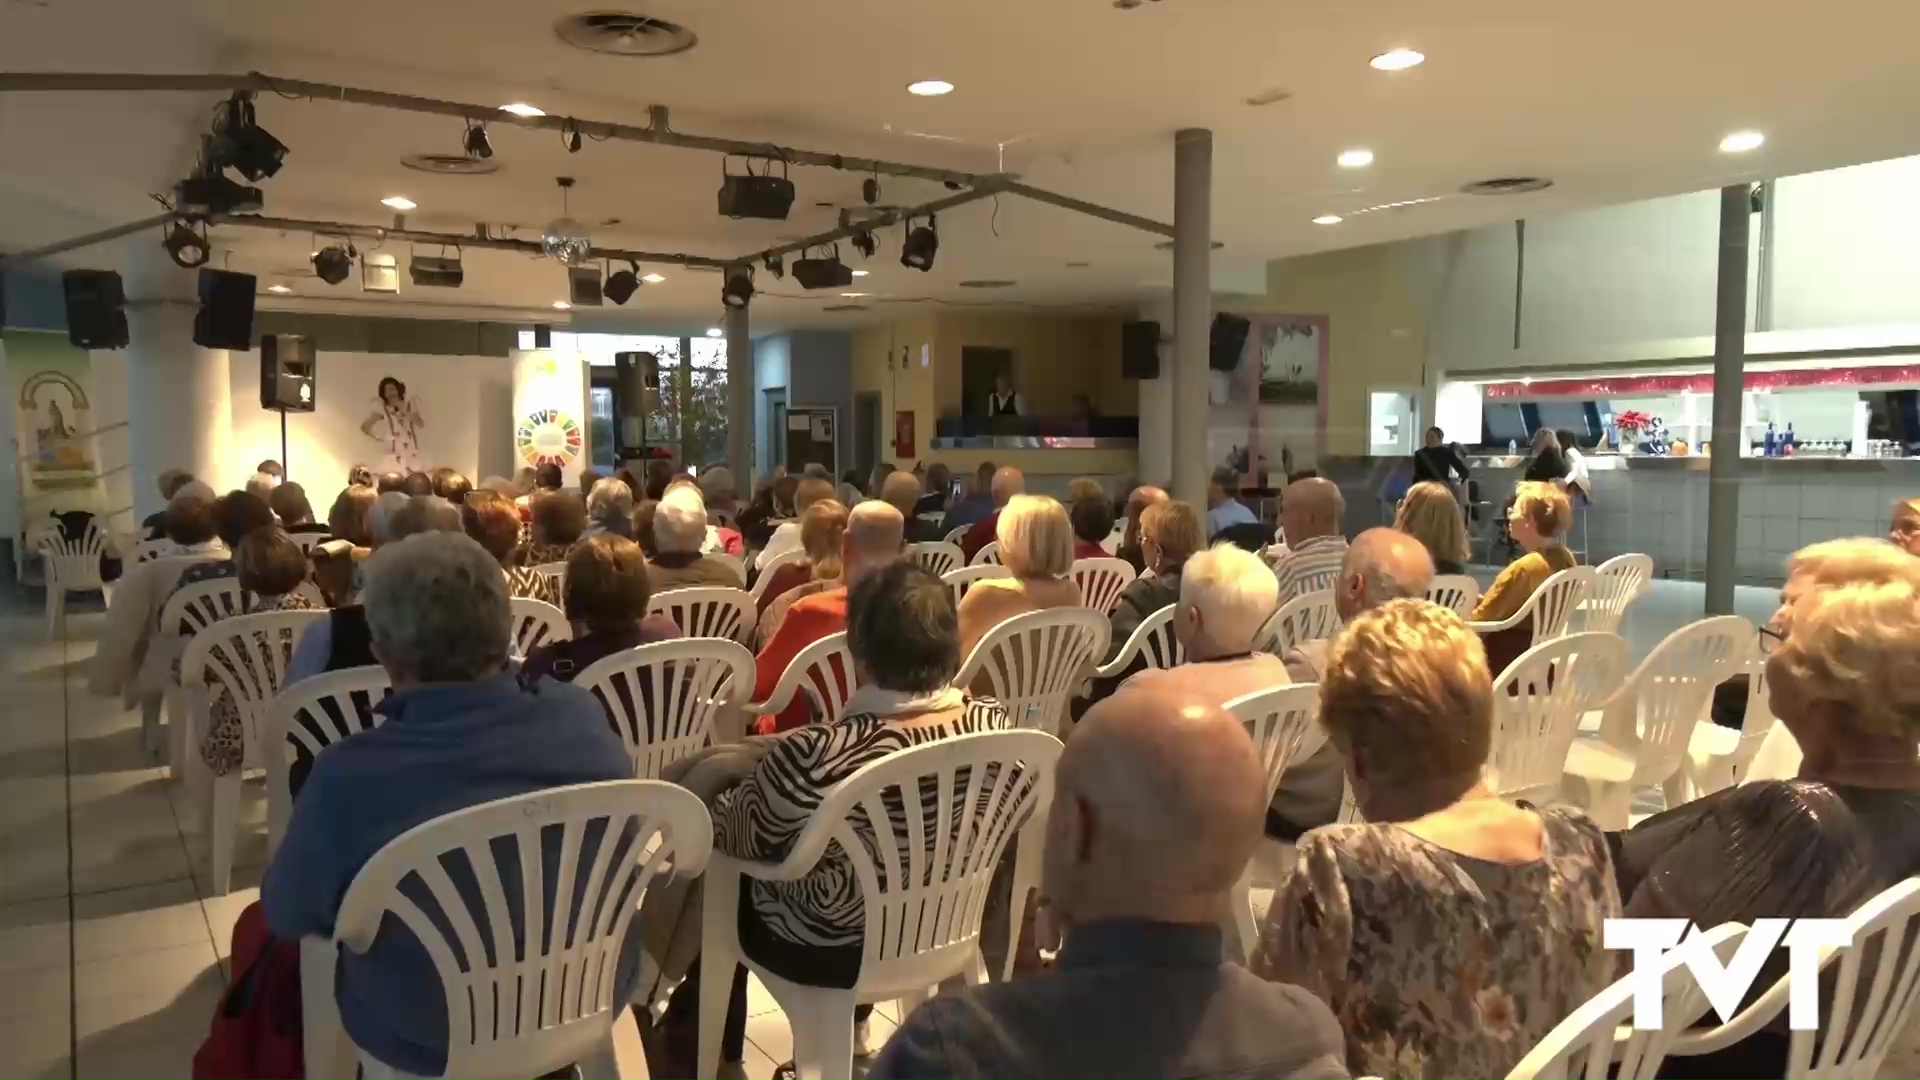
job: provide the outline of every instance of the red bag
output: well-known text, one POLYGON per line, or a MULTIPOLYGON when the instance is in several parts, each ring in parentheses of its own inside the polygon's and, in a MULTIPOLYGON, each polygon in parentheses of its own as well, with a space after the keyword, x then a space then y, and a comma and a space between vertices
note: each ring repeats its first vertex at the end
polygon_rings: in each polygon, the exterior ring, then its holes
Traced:
POLYGON ((212 1021, 208 1036, 194 1055, 192 1074, 195 1080, 301 1080, 305 1073, 302 1034, 302 1010, 298 943, 275 939, 267 928, 259 901, 245 907, 233 930, 230 956, 234 977, 212 1021))

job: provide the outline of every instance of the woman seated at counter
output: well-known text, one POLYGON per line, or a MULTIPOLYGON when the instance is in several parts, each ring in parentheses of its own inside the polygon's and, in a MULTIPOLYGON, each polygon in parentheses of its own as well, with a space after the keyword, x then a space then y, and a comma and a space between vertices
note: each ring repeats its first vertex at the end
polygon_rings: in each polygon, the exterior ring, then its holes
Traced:
MULTIPOLYGON (((1508 513, 1509 532, 1524 553, 1504 569, 1481 598, 1469 618, 1476 622, 1500 622, 1523 610, 1535 592, 1552 574, 1577 566, 1577 561, 1563 541, 1573 516, 1567 493, 1549 481, 1524 481, 1517 485, 1516 494, 1508 513)), ((1489 666, 1495 677, 1532 644, 1533 630, 1530 618, 1507 630, 1485 635, 1489 666)))

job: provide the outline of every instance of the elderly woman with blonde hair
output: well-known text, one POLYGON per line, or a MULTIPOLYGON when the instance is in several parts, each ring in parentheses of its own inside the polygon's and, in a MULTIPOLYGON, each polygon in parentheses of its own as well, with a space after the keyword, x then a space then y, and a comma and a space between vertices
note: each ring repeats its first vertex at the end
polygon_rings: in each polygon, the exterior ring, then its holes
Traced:
MULTIPOLYGON (((1514 540, 1525 552, 1502 571, 1478 602, 1469 618, 1474 621, 1501 622, 1522 610, 1536 592, 1554 573, 1573 568, 1578 562, 1563 540, 1572 521, 1571 503, 1565 491, 1548 481, 1524 481, 1517 485, 1516 496, 1508 512, 1509 530, 1514 540)), ((1489 635, 1486 643, 1489 666, 1497 675, 1531 645, 1533 637, 1531 618, 1515 626, 1489 635)))
POLYGON ((966 657, 985 634, 1004 620, 1032 611, 1081 605, 1081 593, 1069 576, 1073 565, 1074 534, 1068 514, 1059 502, 1045 495, 1014 495, 1000 514, 995 533, 1001 559, 1010 576, 977 581, 963 597, 958 610, 962 657, 966 657))
POLYGON ((827 499, 814 503, 802 516, 802 542, 806 557, 805 562, 784 564, 771 572, 771 581, 762 594, 756 644, 761 649, 770 641, 793 604, 806 597, 832 589, 845 587, 842 544, 849 518, 849 509, 837 500, 827 499))
POLYGON ((1398 508, 1392 528, 1416 538, 1427 550, 1433 562, 1436 574, 1463 575, 1470 552, 1470 545, 1462 510, 1451 489, 1438 481, 1426 481, 1414 485, 1407 491, 1398 508))

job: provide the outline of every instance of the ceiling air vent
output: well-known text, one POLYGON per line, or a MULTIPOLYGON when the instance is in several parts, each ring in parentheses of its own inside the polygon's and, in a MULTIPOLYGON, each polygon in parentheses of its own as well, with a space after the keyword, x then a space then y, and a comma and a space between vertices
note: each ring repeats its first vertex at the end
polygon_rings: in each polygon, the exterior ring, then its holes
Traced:
POLYGON ((1463 185, 1460 190, 1464 194, 1478 196, 1496 196, 1520 194, 1541 191, 1553 186, 1553 180, 1537 177, 1500 177, 1473 182, 1463 185))
POLYGON ((483 175, 497 172, 501 166, 495 159, 475 159, 462 154, 418 153, 404 156, 401 160, 402 165, 413 170, 443 175, 483 175))
POLYGON ((840 304, 838 305, 827 305, 823 307, 822 311, 832 313, 857 312, 867 311, 869 306, 858 304, 840 304))
POLYGON ((961 281, 957 284, 962 288, 975 289, 1001 289, 1013 286, 1017 283, 1011 280, 997 279, 975 279, 961 281))
POLYGON ((591 11, 565 16, 555 22, 553 31, 563 43, 582 49, 599 53, 633 57, 650 57, 672 55, 691 49, 698 41, 693 32, 672 22, 642 14, 614 11, 591 11))

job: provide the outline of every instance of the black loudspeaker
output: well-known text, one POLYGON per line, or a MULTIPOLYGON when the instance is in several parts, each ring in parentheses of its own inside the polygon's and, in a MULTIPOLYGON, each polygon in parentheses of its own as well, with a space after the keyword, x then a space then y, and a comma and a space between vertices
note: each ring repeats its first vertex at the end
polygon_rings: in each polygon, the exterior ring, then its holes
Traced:
POLYGON ((122 279, 117 272, 78 269, 65 271, 62 276, 69 340, 74 346, 85 349, 118 349, 128 346, 129 336, 122 279))
POLYGON ((1131 321, 1123 324, 1121 344, 1121 368, 1123 377, 1131 379, 1154 379, 1159 377, 1160 369, 1159 347, 1160 341, 1160 325, 1155 321, 1131 321))
POLYGON ((311 339, 297 335, 269 335, 262 336, 260 343, 260 403, 263 409, 285 412, 313 412, 317 401, 317 356, 311 339))
POLYGON ((1209 343, 1209 364, 1212 369, 1218 371, 1234 371, 1239 365, 1251 325, 1249 320, 1243 317, 1226 313, 1217 313, 1210 326, 1209 343))
POLYGON ((202 268, 198 278, 200 307, 195 316, 193 342, 201 347, 243 351, 252 348, 252 328, 256 288, 254 275, 202 268))

